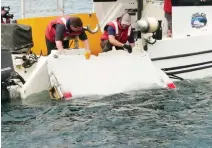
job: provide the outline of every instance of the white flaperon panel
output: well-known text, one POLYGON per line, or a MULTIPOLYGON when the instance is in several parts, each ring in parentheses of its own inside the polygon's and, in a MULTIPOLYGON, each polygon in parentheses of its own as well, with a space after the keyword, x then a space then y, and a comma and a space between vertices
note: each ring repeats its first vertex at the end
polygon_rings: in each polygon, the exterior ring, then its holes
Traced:
POLYGON ((166 87, 169 80, 161 71, 156 69, 146 53, 136 53, 130 54, 125 51, 110 51, 112 52, 102 53, 97 57, 92 55, 90 60, 86 60, 83 55, 76 54, 61 55, 57 58, 53 58, 53 52, 48 58, 48 62, 47 66, 49 74, 54 73, 55 76, 60 85, 61 91, 64 92, 71 92, 73 96, 99 95, 107 95, 122 92, 138 89, 146 89, 155 86, 159 86, 166 87))

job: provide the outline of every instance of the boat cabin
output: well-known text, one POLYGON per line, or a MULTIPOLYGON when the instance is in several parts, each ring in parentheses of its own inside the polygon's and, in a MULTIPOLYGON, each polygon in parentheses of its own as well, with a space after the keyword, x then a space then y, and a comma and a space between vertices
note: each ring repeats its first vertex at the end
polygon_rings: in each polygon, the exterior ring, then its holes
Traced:
POLYGON ((212 33, 212 0, 172 0, 172 28, 173 28, 172 32, 173 32, 172 36, 174 37, 189 36, 193 36, 197 35, 204 34, 212 33))

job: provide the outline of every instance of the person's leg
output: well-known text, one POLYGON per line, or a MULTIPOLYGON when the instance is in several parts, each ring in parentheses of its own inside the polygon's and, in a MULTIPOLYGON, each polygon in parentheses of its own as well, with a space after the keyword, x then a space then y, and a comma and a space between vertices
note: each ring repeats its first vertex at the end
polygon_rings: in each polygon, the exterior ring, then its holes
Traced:
POLYGON ((45 36, 46 41, 47 51, 47 55, 49 55, 50 54, 52 49, 56 49, 56 45, 55 42, 53 42, 49 41, 45 36))
POLYGON ((165 12, 165 18, 167 19, 168 25, 168 37, 171 37, 172 35, 172 14, 168 13, 165 12))
POLYGON ((63 48, 65 49, 69 48, 69 40, 64 40, 63 43, 63 48))
POLYGON ((110 40, 102 40, 100 43, 101 49, 102 47, 102 52, 106 52, 111 51, 113 46, 109 41, 110 40))

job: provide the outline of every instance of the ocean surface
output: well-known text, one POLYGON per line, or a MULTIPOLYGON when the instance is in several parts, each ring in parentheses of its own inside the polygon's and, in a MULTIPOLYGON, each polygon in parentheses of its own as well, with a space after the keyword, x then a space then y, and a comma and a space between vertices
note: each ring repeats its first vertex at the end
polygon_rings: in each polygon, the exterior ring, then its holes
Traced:
POLYGON ((177 82, 176 84, 178 88, 174 90, 159 89, 132 91, 134 92, 123 93, 107 96, 92 96, 84 98, 79 98, 68 101, 54 101, 49 99, 47 91, 33 96, 23 103, 19 100, 13 100, 9 103, 2 105, 1 124, 2 124, 1 131, 2 129, 1 138, 2 148, 208 148, 212 147, 212 78, 206 78, 201 80, 193 80, 177 82))

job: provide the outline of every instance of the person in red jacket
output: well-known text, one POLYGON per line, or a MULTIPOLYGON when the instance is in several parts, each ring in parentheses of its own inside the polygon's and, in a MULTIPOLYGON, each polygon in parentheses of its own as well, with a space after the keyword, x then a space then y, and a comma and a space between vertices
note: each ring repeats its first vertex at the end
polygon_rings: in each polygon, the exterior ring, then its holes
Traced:
POLYGON ((131 22, 131 17, 128 13, 124 13, 121 17, 119 17, 115 20, 111 22, 107 23, 107 24, 104 28, 104 32, 101 38, 101 45, 100 43, 103 52, 111 51, 113 46, 115 46, 116 50, 124 50, 124 48, 128 50, 129 53, 133 52, 132 51, 132 47, 136 46, 135 45, 134 36, 132 29, 131 22), (129 44, 126 44, 128 40, 129 44))
POLYGON ((83 25, 82 21, 79 17, 63 16, 64 17, 59 17, 49 23, 46 29, 45 35, 47 50, 48 48, 48 55, 50 54, 52 49, 56 49, 56 48, 60 51, 61 51, 66 48, 69 48, 69 39, 73 39, 76 36, 78 36, 80 40, 82 40, 84 43, 86 51, 85 54, 86 58, 89 58, 90 52, 89 48, 89 44, 87 36, 84 29, 83 30, 83 25))
POLYGON ((167 19, 168 25, 168 37, 171 37, 172 35, 172 0, 164 0, 164 4, 165 18, 167 19))

